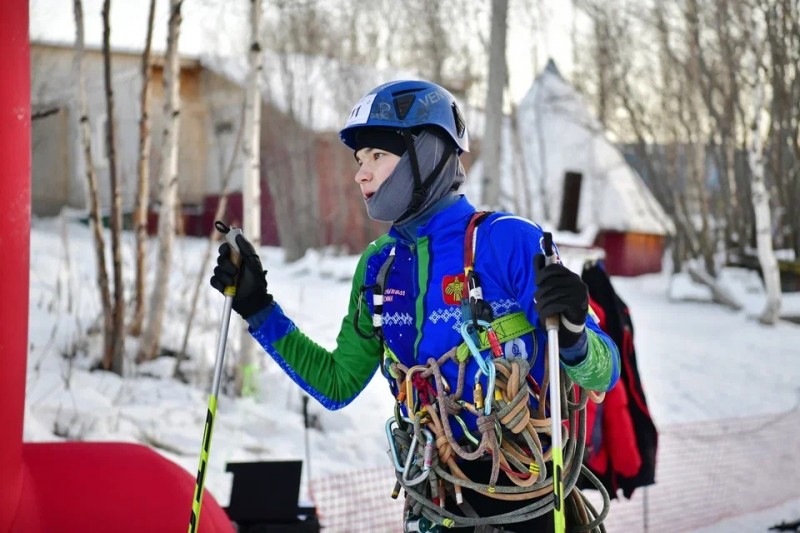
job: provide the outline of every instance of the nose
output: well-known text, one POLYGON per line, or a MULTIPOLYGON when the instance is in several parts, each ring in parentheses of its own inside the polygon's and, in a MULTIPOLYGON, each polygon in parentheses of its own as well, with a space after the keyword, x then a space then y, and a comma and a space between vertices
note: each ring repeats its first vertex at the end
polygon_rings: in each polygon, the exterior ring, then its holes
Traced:
POLYGON ((372 173, 370 172, 362 165, 355 174, 354 179, 357 184, 365 183, 366 182, 371 181, 372 177, 372 173))

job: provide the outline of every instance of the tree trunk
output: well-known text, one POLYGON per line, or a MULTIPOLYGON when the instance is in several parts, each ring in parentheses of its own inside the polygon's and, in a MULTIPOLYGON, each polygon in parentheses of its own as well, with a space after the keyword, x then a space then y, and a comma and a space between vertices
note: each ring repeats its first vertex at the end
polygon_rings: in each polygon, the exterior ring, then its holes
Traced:
POLYGON ((136 272, 134 296, 135 300, 134 313, 130 327, 130 334, 139 336, 142 328, 144 313, 145 275, 145 264, 149 191, 149 166, 151 145, 150 120, 148 108, 151 92, 151 48, 156 0, 150 0, 146 40, 141 64, 142 86, 140 101, 139 144, 137 194, 134 215, 134 224, 136 240, 135 262, 136 272))
POLYGON ((778 321, 781 305, 781 293, 779 272, 776 258, 773 250, 769 198, 764 179, 764 154, 761 136, 761 117, 764 112, 764 95, 766 80, 764 79, 762 62, 763 48, 760 38, 755 30, 751 35, 755 58, 753 116, 750 144, 748 152, 748 160, 752 176, 752 201, 755 215, 757 246, 759 261, 763 274, 767 297, 766 305, 758 320, 765 324, 773 325, 778 321))
POLYGON ((686 266, 687 272, 692 280, 696 283, 702 284, 708 287, 711 292, 713 301, 737 311, 741 310, 742 306, 736 298, 723 287, 719 283, 715 278, 708 274, 706 267, 701 267, 697 261, 689 261, 686 266))
POLYGON ((111 370, 119 375, 123 373, 124 344, 125 338, 124 320, 125 316, 124 288, 122 276, 121 243, 122 218, 120 185, 118 181, 116 159, 115 130, 114 95, 112 81, 112 70, 110 52, 110 0, 105 0, 102 11, 104 32, 103 39, 104 77, 106 97, 107 126, 106 133, 106 149, 107 153, 110 183, 110 199, 111 203, 110 222, 114 286, 112 324, 112 353, 111 370))
POLYGON ((261 198, 260 175, 260 143, 262 66, 261 25, 261 0, 250 0, 251 43, 249 49, 249 70, 245 97, 244 132, 242 147, 245 170, 243 180, 243 230, 248 239, 257 247, 261 241, 261 198))
MULTIPOLYGON (((243 181, 243 232, 258 250, 261 243, 261 199, 260 172, 261 94, 263 62, 262 58, 261 29, 262 9, 261 0, 250 0, 251 43, 249 49, 249 72, 245 100, 243 148, 245 171, 243 181)), ((257 359, 254 344, 251 340, 246 323, 242 323, 240 333, 242 338, 240 354, 235 371, 235 393, 240 396, 251 396, 257 393, 256 365, 257 359)))
POLYGON ((85 84, 84 61, 85 48, 82 0, 74 0, 74 13, 76 25, 76 42, 75 65, 77 96, 79 108, 79 120, 85 168, 87 204, 94 242, 96 270, 96 280, 100 294, 103 329, 103 344, 102 367, 109 370, 112 366, 113 348, 111 298, 108 275, 105 263, 105 243, 103 233, 103 225, 100 212, 97 177, 94 165, 92 151, 92 134, 88 111, 86 88, 85 84))
POLYGON ((706 148, 708 141, 703 131, 701 114, 703 109, 702 95, 703 81, 703 67, 702 48, 699 37, 700 27, 698 16, 699 8, 696 0, 689 0, 685 16, 686 30, 690 37, 689 54, 685 68, 688 82, 686 93, 686 111, 688 116, 682 120, 691 153, 691 161, 688 166, 691 183, 697 198, 701 227, 699 234, 702 256, 706 270, 713 278, 717 276, 714 254, 716 249, 716 228, 712 227, 709 195, 706 184, 706 148))
POLYGON ((157 356, 166 304, 166 299, 170 289, 169 284, 172 254, 176 228, 176 207, 178 200, 178 157, 180 114, 180 70, 178 50, 178 42, 180 30, 182 0, 171 0, 167 44, 164 73, 164 113, 163 152, 160 173, 161 201, 159 216, 158 235, 159 243, 155 282, 151 292, 150 311, 140 343, 137 361, 152 359, 157 356))
POLYGON ((508 0, 492 0, 492 12, 489 60, 489 72, 486 102, 486 123, 482 148, 483 172, 481 192, 482 196, 481 201, 484 206, 493 209, 499 208, 500 187, 501 187, 500 171, 503 113, 503 102, 504 88, 506 84, 506 61, 505 57, 507 24, 508 0))

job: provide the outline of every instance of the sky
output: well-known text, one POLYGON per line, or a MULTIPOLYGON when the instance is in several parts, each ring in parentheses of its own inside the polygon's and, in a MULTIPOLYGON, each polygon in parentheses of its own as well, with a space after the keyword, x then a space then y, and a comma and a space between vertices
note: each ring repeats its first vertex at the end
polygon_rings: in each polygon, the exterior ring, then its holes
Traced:
POLYGON ((571 34, 573 26, 574 12, 572 1, 558 0, 542 0, 536 3, 538 8, 536 15, 541 24, 539 32, 531 33, 521 22, 510 16, 508 39, 507 43, 509 70, 509 88, 512 101, 519 103, 528 92, 537 74, 546 66, 548 59, 552 58, 563 75, 569 78, 573 71, 572 44, 571 34), (531 61, 519 61, 521 53, 529 52, 531 61))
MULTIPOLYGON (((708 533, 763 531, 779 521, 800 519, 800 495, 794 482, 778 496, 765 486, 758 499, 741 488, 756 487, 757 474, 745 484, 711 461, 685 473, 673 461, 685 452, 673 444, 690 428, 694 433, 759 421, 759 428, 783 420, 800 403, 800 326, 784 321, 773 327, 762 326, 754 319, 765 300, 759 279, 749 271, 724 270, 721 282, 745 305, 738 313, 710 303, 707 291, 684 278, 658 274, 629 278, 614 278, 614 286, 631 307, 640 372, 651 413, 662 435, 657 486, 649 488, 650 531, 676 531, 663 524, 684 511, 672 501, 675 484, 707 471, 714 480, 706 496, 685 489, 693 501, 703 503, 688 529, 708 533), (726 501, 738 504, 733 511, 723 506, 726 501)), ((93 323, 99 308, 94 283, 93 257, 89 230, 67 212, 60 218, 34 220, 31 235, 29 346, 24 435, 25 441, 58 441, 66 439, 137 442, 150 446, 195 475, 207 401, 207 389, 169 380, 175 361, 168 356, 129 370, 124 379, 109 373, 87 371, 100 354, 100 338, 88 339, 81 333, 93 323)), ((351 405, 338 412, 327 412, 312 399, 308 406, 318 428, 309 430, 306 451, 300 392, 266 355, 261 360, 259 397, 238 400, 226 394, 220 396, 206 487, 223 506, 228 503, 232 478, 224 471, 227 462, 310 458, 299 497, 308 500, 308 475, 316 484, 334 475, 384 469, 392 479, 383 427, 392 410, 392 398, 379 375, 351 405)), ((271 292, 298 325, 324 346, 333 348, 344 312, 356 257, 336 257, 313 252, 297 263, 285 265, 279 248, 261 248, 271 292)), ((200 305, 189 347, 194 367, 210 372, 213 365, 223 297, 206 285, 211 268, 200 264, 207 243, 197 238, 182 238, 176 243, 164 339, 167 348, 178 349, 184 332, 188 303, 198 272, 202 273, 200 305)), ((645 491, 639 490, 630 501, 614 501, 608 524, 639 523, 645 491)), ((707 435, 693 447, 695 456, 710 461, 723 442, 739 443, 740 434, 707 435)), ((786 431, 780 449, 787 461, 784 472, 800 469, 800 435, 786 431)), ((767 452, 753 466, 758 473, 785 467, 767 452)), ((785 295, 786 314, 800 314, 800 294, 785 295)), ((132 265, 133 236, 127 232, 123 237, 124 265, 132 265)), ((234 362, 241 340, 233 327, 226 362, 234 362)), ((136 352, 135 342, 131 338, 125 347, 130 361, 136 352)), ((132 286, 132 268, 125 267, 127 286, 132 286)), ((772 434, 763 429, 755 436, 772 434)))
MULTIPOLYGON (((244 46, 244 33, 239 29, 246 19, 248 2, 220 2, 208 0, 193 0, 182 4, 182 20, 179 39, 179 52, 190 57, 198 57, 213 50, 222 55, 235 52, 238 46, 244 46)), ((58 0, 29 0, 29 22, 31 39, 63 44, 71 44, 76 40, 73 2, 58 0)), ((111 2, 110 21, 111 47, 130 51, 143 50, 146 36, 149 2, 138 0, 116 0, 111 2)), ((102 12, 103 0, 83 0, 85 41, 87 46, 99 48, 103 40, 102 12)), ((169 16, 169 0, 156 0, 156 10, 154 22, 153 50, 162 53, 166 48, 166 39, 169 16)))

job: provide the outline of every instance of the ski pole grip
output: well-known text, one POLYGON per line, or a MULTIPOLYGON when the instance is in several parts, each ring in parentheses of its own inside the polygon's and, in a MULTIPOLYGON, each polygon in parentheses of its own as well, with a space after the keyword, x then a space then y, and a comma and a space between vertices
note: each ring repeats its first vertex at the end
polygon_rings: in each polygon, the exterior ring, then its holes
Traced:
MULTIPOLYGON (((545 256, 545 265, 555 264, 555 263, 559 262, 554 250, 552 233, 548 232, 544 232, 543 236, 545 256)), ((560 315, 553 315, 545 318, 546 331, 558 331, 560 324, 560 315)))
MULTIPOLYGON (((240 228, 232 226, 228 226, 221 221, 215 221, 215 228, 219 231, 224 234, 226 242, 231 246, 231 260, 236 267, 239 268, 241 264, 241 253, 238 245, 236 241, 236 237, 244 234, 240 228)), ((225 287, 224 292, 226 296, 234 296, 236 292, 236 285, 238 281, 238 273, 234 279, 234 285, 229 287, 225 287)))
POLYGON ((557 258, 554 251, 552 233, 548 232, 544 232, 543 236, 543 240, 545 255, 545 265, 553 264, 557 262, 557 258))

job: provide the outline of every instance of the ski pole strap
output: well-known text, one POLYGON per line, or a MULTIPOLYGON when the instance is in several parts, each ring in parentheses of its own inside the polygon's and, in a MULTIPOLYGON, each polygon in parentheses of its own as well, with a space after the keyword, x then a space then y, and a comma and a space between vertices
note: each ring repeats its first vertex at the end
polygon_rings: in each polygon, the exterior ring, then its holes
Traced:
MULTIPOLYGON (((243 234, 242 229, 232 226, 228 226, 220 220, 215 221, 215 228, 225 236, 226 242, 231 246, 231 259, 234 265, 239 268, 241 264, 241 255, 239 247, 236 241, 236 237, 243 234)), ((224 288, 224 296, 235 296, 236 292, 236 285, 238 281, 238 273, 234 279, 234 284, 224 288)))
MULTIPOLYGON (((518 312, 505 315, 494 320, 490 324, 496 335, 499 342, 503 343, 535 330, 535 327, 528 321, 523 312, 518 312)), ((480 352, 491 347, 490 340, 486 329, 481 328, 478 332, 479 342, 477 346, 480 352)), ((459 362, 467 361, 471 354, 470 349, 466 342, 462 342, 457 348, 456 357, 459 362)))

